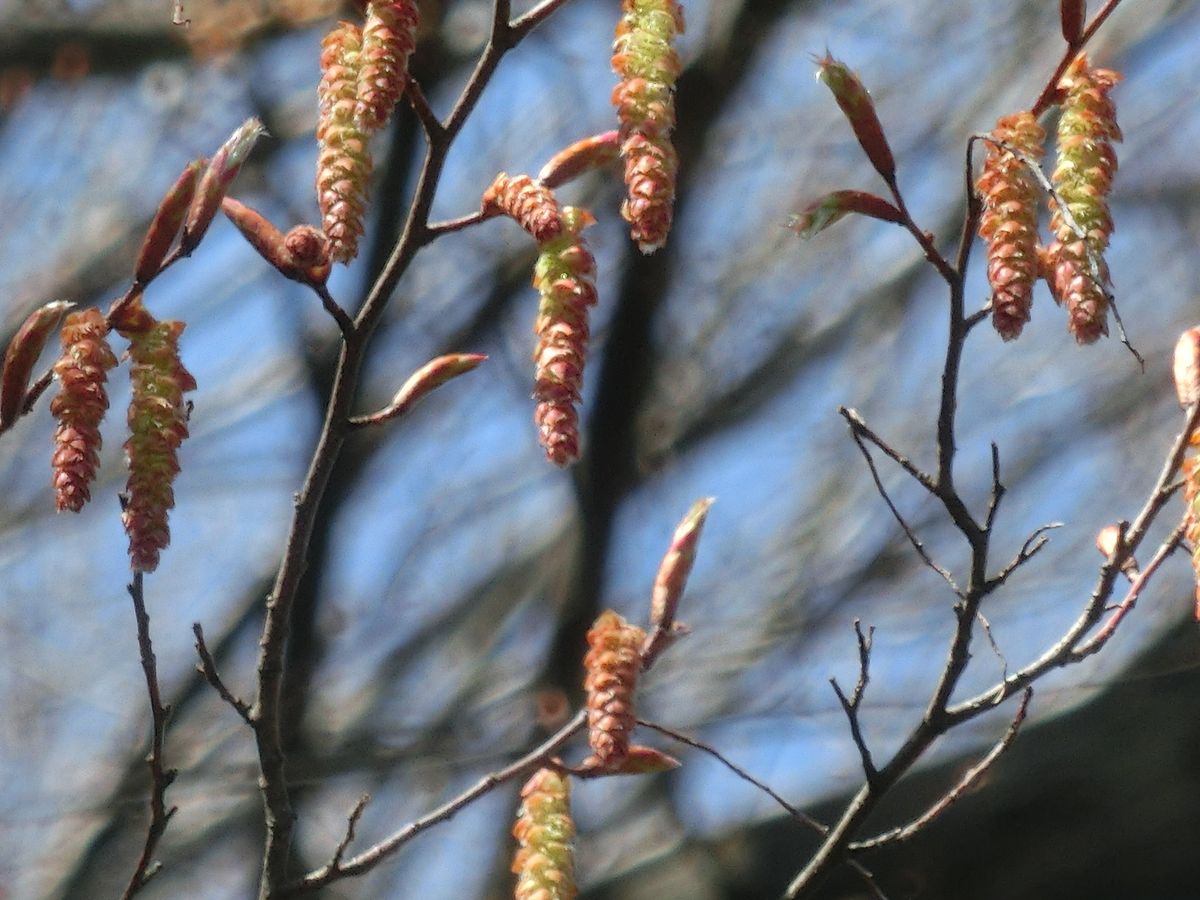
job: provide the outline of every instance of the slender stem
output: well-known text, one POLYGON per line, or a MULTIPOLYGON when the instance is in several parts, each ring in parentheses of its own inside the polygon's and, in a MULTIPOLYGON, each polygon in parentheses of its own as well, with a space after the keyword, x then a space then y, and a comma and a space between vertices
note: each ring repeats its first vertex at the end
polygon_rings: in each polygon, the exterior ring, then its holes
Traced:
POLYGON ((133 602, 141 664, 145 677, 151 710, 152 726, 151 746, 146 758, 151 775, 150 820, 140 857, 133 873, 122 895, 122 900, 134 897, 158 871, 158 865, 153 859, 156 848, 177 808, 166 806, 165 793, 177 776, 176 770, 164 767, 164 748, 166 728, 171 709, 163 703, 157 675, 157 666, 150 633, 150 622, 144 600, 143 573, 135 572, 131 583, 127 588, 133 602))

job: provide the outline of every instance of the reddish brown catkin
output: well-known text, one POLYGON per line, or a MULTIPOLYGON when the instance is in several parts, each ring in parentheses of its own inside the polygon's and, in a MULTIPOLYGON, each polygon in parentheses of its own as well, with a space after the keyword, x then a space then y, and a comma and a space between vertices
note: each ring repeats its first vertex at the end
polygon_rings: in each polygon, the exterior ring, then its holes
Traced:
POLYGON ((677 0, 623 0, 623 14, 617 26, 611 65, 621 80, 611 95, 620 123, 621 154, 624 159, 627 194, 621 213, 631 226, 631 236, 646 254, 664 245, 671 227, 678 161, 670 136, 675 123, 674 88, 682 65, 672 42, 684 29, 683 11, 677 0))
POLYGON ((342 22, 323 39, 321 61, 322 77, 318 88, 319 114, 316 135, 319 143, 316 184, 317 195, 325 233, 329 239, 332 260, 345 263, 356 257, 358 241, 362 234, 367 189, 372 163, 367 146, 368 135, 356 119, 358 80, 361 61, 362 35, 358 27, 350 22, 342 22))
POLYGON ((384 127, 407 82, 409 58, 415 47, 419 13, 415 0, 371 0, 362 34, 361 64, 358 73, 356 95, 356 116, 360 125, 369 132, 384 127))
POLYGON ((1089 68, 1086 54, 1080 54, 1066 71, 1059 86, 1065 92, 1057 132, 1057 164, 1052 177, 1057 193, 1084 234, 1081 239, 1052 200, 1051 226, 1057 238, 1047 252, 1052 266, 1050 284, 1053 297, 1068 308, 1070 330, 1079 343, 1090 343, 1108 333, 1106 289, 1109 283, 1108 271, 1102 255, 1114 227, 1107 200, 1118 164, 1113 142, 1122 139, 1109 92, 1120 80, 1120 75, 1110 70, 1089 68))
POLYGON ((570 811, 570 793, 568 777, 552 769, 544 768, 536 771, 522 788, 520 810, 512 832, 519 845, 511 869, 518 876, 514 894, 515 900, 573 900, 577 895, 574 873, 572 841, 576 832, 570 811))
POLYGON ((559 236, 542 244, 532 281, 541 296, 535 327, 538 341, 534 356, 536 366, 534 397, 536 401, 535 418, 541 443, 550 461, 562 467, 578 458, 580 449, 578 413, 589 333, 588 315, 597 298, 594 282, 595 262, 580 233, 595 220, 584 210, 568 207, 562 210, 563 231, 559 236))
POLYGON ((124 445, 129 474, 126 491, 127 498, 122 517, 128 535, 131 566, 135 571, 152 572, 158 565, 160 553, 169 543, 168 511, 174 506, 173 480, 179 471, 177 449, 188 434, 188 412, 183 400, 183 393, 196 389, 196 382, 179 360, 178 338, 186 326, 180 321, 157 321, 141 307, 127 312, 118 328, 130 342, 129 350, 132 397, 128 414, 130 436, 124 445))
POLYGON ((589 742, 593 754, 582 763, 584 769, 618 770, 629 754, 631 737, 636 721, 634 697, 641 660, 640 649, 646 636, 642 629, 629 624, 617 613, 607 610, 598 617, 587 635, 589 649, 585 657, 589 742))
POLYGON ((527 175, 511 176, 503 172, 498 174, 482 197, 481 210, 484 216, 508 215, 540 244, 557 238, 563 229, 562 213, 552 191, 536 182, 527 175))
MULTIPOLYGON (((992 289, 992 319, 995 329, 1005 341, 1016 339, 1029 319, 1034 285, 1039 277, 1038 232, 1039 187, 1036 177, 1021 160, 999 145, 987 143, 987 156, 977 187, 983 199, 984 208, 978 233, 988 242, 988 276, 992 289)), ((990 136, 1011 146, 1032 161, 1042 158, 1045 133, 1029 111, 1000 118, 990 136)))
POLYGON ((55 446, 52 462, 56 509, 78 512, 90 498, 90 485, 96 474, 102 442, 99 427, 109 404, 106 388, 107 371, 117 365, 117 360, 106 339, 108 329, 103 315, 97 308, 69 314, 60 332, 64 353, 53 367, 62 389, 51 402, 51 412, 59 422, 54 436, 55 446))

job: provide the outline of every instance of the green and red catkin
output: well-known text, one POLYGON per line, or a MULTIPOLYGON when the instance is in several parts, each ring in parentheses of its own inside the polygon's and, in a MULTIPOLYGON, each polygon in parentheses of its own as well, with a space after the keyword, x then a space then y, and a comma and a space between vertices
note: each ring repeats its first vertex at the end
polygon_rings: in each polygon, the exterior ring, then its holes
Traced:
POLYGON ((1110 70, 1089 68, 1086 54, 1080 54, 1066 71, 1059 85, 1063 93, 1062 110, 1057 129, 1057 163, 1052 178, 1057 192, 1084 236, 1079 235, 1052 201, 1051 227, 1057 238, 1048 249, 1049 281, 1053 297, 1068 308, 1070 331, 1079 343, 1090 343, 1108 333, 1106 290, 1110 279, 1102 256, 1114 228, 1107 200, 1117 168, 1117 157, 1112 143, 1122 138, 1109 92, 1120 81, 1120 75, 1110 70))
POLYGON ((383 128, 407 83, 409 58, 415 47, 419 13, 415 0, 371 0, 367 9, 367 18, 362 30, 362 46, 357 79, 355 115, 362 127, 369 131, 383 128))
POLYGON ((131 566, 135 571, 150 572, 157 568, 160 552, 169 545, 168 511, 174 506, 173 480, 179 471, 177 450, 188 433, 188 410, 182 394, 195 389, 197 383, 180 361, 178 339, 185 326, 181 321, 157 321, 138 303, 122 311, 116 327, 130 343, 127 355, 131 361, 130 372, 132 397, 128 413, 129 437, 125 444, 128 477, 123 520, 128 537, 131 566))
POLYGON ((674 87, 682 66, 673 45, 676 36, 684 30, 683 12, 677 0, 623 0, 623 14, 616 29, 611 65, 621 79, 611 95, 620 123, 621 154, 625 162, 626 197, 621 213, 631 226, 631 235, 644 253, 652 252, 665 244, 672 222, 678 159, 670 137, 675 123, 674 87))
MULTIPOLYGON (((997 332, 1006 341, 1015 339, 1029 320, 1034 286, 1039 276, 1038 241, 1038 216, 1040 189, 1036 178, 1022 161, 999 144, 987 143, 988 153, 977 186, 984 204, 978 232, 988 243, 988 278, 992 288, 992 321, 997 332)), ((1044 131, 1029 111, 1000 118, 990 137, 1009 145, 1032 161, 1043 156, 1044 131)))
POLYGON ((515 900, 573 900, 577 895, 574 873, 572 841, 576 832, 570 811, 570 794, 568 776, 552 769, 543 768, 536 771, 522 788, 520 810, 512 832, 519 845, 512 865, 517 881, 514 894, 515 900))
POLYGON ((356 257, 358 241, 362 233, 367 189, 372 163, 367 145, 368 135, 356 116, 363 37, 359 27, 349 22, 342 22, 323 39, 321 59, 322 77, 318 87, 319 106, 317 131, 318 153, 316 188, 324 232, 329 239, 332 259, 345 263, 356 257))
POLYGON ((55 446, 52 462, 56 509, 78 512, 90 498, 90 485, 96 474, 102 442, 99 427, 109 405, 106 389, 107 371, 117 365, 117 360, 107 341, 108 328, 103 315, 96 308, 69 314, 60 332, 64 352, 53 368, 60 385, 60 392, 51 402, 50 410, 59 423, 54 436, 55 446))
POLYGON ((541 443, 549 460, 562 467, 579 457, 578 405, 581 399, 582 382, 589 334, 589 307, 596 303, 595 262, 580 234, 595 219, 584 210, 567 207, 562 210, 562 231, 560 235, 541 244, 533 278, 540 299, 535 328, 538 343, 534 353, 535 369, 535 418, 541 443))

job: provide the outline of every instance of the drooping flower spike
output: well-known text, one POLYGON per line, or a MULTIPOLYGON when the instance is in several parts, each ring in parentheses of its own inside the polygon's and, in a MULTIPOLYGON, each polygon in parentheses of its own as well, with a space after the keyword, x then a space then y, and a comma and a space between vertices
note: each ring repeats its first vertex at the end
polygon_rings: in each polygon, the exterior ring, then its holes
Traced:
POLYGON ((416 0, 371 0, 367 9, 367 18, 362 30, 361 60, 357 80, 355 114, 360 125, 369 132, 384 127, 407 83, 409 58, 415 48, 419 17, 416 0))
POLYGON ((550 461, 562 467, 578 458, 580 447, 578 413, 589 333, 589 307, 596 303, 597 295, 594 282, 595 262, 580 233, 595 220, 584 210, 566 207, 562 212, 563 233, 541 245, 532 281, 541 296, 535 326, 538 342, 534 353, 535 369, 535 418, 541 443, 550 461))
POLYGON ((130 436, 125 444, 128 477, 123 520, 128 537, 131 566, 134 571, 150 572, 156 569, 161 551, 169 545, 168 511, 174 506, 173 480, 179 471, 177 450, 188 433, 188 411, 182 394, 195 389, 197 383, 180 361, 178 339, 185 326, 181 321, 156 321, 139 302, 125 306, 115 326, 130 343, 127 354, 131 361, 132 397, 128 414, 130 436))
POLYGON ((359 27, 349 22, 341 22, 323 39, 321 59, 322 77, 318 87, 319 106, 317 131, 318 149, 316 188, 324 232, 329 237, 332 260, 347 263, 357 255, 358 241, 362 234, 367 190, 372 162, 367 146, 368 135, 356 117, 358 82, 361 65, 362 35, 359 27))
POLYGON ((570 809, 570 788, 568 776, 549 768, 536 770, 521 790, 521 806, 512 832, 519 845, 511 870, 518 876, 514 894, 515 900, 572 900, 578 895, 575 881, 572 843, 575 831, 570 809))
POLYGON ((102 313, 94 308, 68 315, 60 334, 64 352, 53 368, 62 389, 51 402, 50 410, 59 422, 54 436, 55 446, 52 462, 56 509, 79 512, 90 497, 90 485, 96 474, 102 442, 99 427, 109 405, 106 389, 107 371, 117 365, 117 360, 107 341, 108 328, 102 313))
POLYGON ((1048 251, 1053 269, 1050 285, 1055 300, 1067 306, 1070 330, 1079 343, 1090 343, 1107 334, 1107 303, 1108 271, 1102 255, 1114 228, 1107 200, 1118 163, 1113 143, 1122 139, 1109 91, 1120 81, 1120 75, 1109 70, 1089 68, 1086 54, 1080 54, 1068 68, 1059 85, 1063 93, 1062 110, 1057 129, 1057 164, 1052 177, 1057 192, 1082 236, 1052 200, 1051 226, 1057 238, 1048 251))
POLYGON ((617 613, 607 610, 597 618, 587 636, 589 648, 585 660, 589 742, 593 754, 583 763, 583 768, 614 769, 622 764, 629 750, 636 719, 634 695, 641 666, 641 648, 646 636, 642 629, 628 623, 617 613))
MULTIPOLYGON (((983 171, 977 183, 984 205, 979 227, 980 236, 988 242, 988 278, 992 288, 992 323, 1005 341, 1016 339, 1029 320, 1034 286, 1039 276, 1038 241, 1038 218, 1040 187, 1036 178, 1023 161, 999 144, 988 142, 983 171)), ((1010 146, 1032 161, 1043 156, 1044 131, 1029 111, 1001 117, 991 135, 996 141, 1010 146)))
POLYGON ((611 65, 621 79, 611 95, 620 123, 621 154, 625 162, 626 197, 621 213, 631 226, 631 236, 645 254, 662 247, 671 228, 678 161, 670 136, 675 123, 674 88, 682 66, 673 41, 685 29, 682 9, 677 0, 623 0, 623 14, 617 26, 611 65))

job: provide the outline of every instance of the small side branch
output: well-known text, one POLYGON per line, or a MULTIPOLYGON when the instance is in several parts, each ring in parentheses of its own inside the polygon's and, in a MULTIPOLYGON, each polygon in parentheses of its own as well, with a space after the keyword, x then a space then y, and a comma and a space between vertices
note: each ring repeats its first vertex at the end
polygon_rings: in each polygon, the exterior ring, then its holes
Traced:
POLYGON ((326 312, 334 319, 345 340, 352 340, 355 329, 354 322, 348 314, 334 299, 325 284, 312 285, 319 297, 326 312))
POLYGON ((195 638, 195 645, 200 661, 197 669, 217 692, 221 699, 230 705, 238 714, 246 724, 253 726, 250 716, 250 705, 233 694, 224 684, 217 671, 214 658, 206 645, 201 624, 197 622, 192 624, 195 638))
POLYGON ((842 406, 837 409, 856 436, 864 438, 874 445, 895 462, 906 472, 932 494, 939 495, 934 478, 916 467, 907 456, 903 455, 870 428, 866 424, 857 410, 842 406))
POLYGON ((331 859, 330 866, 335 870, 339 868, 349 847, 354 841, 358 822, 371 798, 369 794, 363 794, 358 801, 348 817, 346 831, 342 839, 338 844, 331 859))
POLYGON ((849 850, 856 851, 873 849, 889 844, 902 842, 911 838, 937 819, 951 806, 971 790, 980 779, 1014 742, 1026 717, 1033 690, 1027 687, 1013 719, 1004 735, 978 763, 969 769, 955 786, 938 800, 922 815, 910 823, 867 840, 850 843, 849 850))
POLYGON ((990 533, 1006 490, 1000 479, 1000 466, 998 445, 994 441, 990 443, 991 457, 992 485, 984 525, 984 531, 990 533))
POLYGON ((863 436, 855 426, 853 416, 857 417, 853 410, 847 410, 843 407, 841 411, 850 423, 852 436, 867 464, 876 488, 918 555, 925 564, 943 578, 955 594, 961 597, 961 592, 948 569, 936 563, 930 556, 922 543, 899 511, 883 484, 873 459, 863 440, 863 436))
POLYGON ((864 694, 869 681, 869 672, 870 656, 873 642, 874 628, 870 627, 864 635, 860 620, 856 619, 854 625, 858 645, 859 663, 859 675, 854 689, 851 695, 847 697, 834 677, 830 679, 830 683, 847 717, 853 741, 860 754, 861 762, 868 784, 875 782, 877 771, 869 748, 862 733, 859 711, 864 694))
MULTIPOLYGON (((750 774, 707 743, 651 721, 639 719, 637 724, 662 734, 678 742, 708 754, 727 768, 739 778, 750 784, 768 796, 790 815, 822 836, 827 835, 829 830, 828 826, 813 818, 788 802, 768 785, 750 774)), ((859 861, 851 859, 847 862, 862 879, 876 900, 887 900, 876 883, 873 874, 859 861)))
MULTIPOLYGON (((311 893, 335 881, 365 873, 389 857, 414 837, 454 815, 473 801, 503 784, 526 775, 540 766, 549 764, 557 751, 586 726, 586 710, 581 710, 574 718, 538 747, 505 768, 487 775, 470 788, 426 815, 408 824, 368 849, 344 862, 336 851, 330 862, 274 892, 273 897, 292 897, 311 893)), ((343 853, 353 839, 353 820, 341 847, 343 853)))
POLYGON ((1064 526, 1062 522, 1052 522, 1040 527, 1027 537, 1017 555, 994 576, 985 583, 984 594, 990 594, 1005 583, 1010 576, 1021 566, 1030 560, 1050 542, 1045 532, 1064 526))
POLYGON ((176 810, 174 806, 167 808, 165 798, 166 791, 176 778, 177 771, 164 766, 164 748, 166 727, 171 711, 170 706, 163 704, 157 674, 157 667, 150 634, 150 623, 144 601, 143 574, 135 571, 132 583, 127 588, 133 602, 141 664, 144 672, 150 704, 152 723, 151 747, 146 759, 151 774, 150 821, 140 858, 122 896, 122 900, 134 897, 156 874, 161 865, 152 859, 158 844, 176 810))

